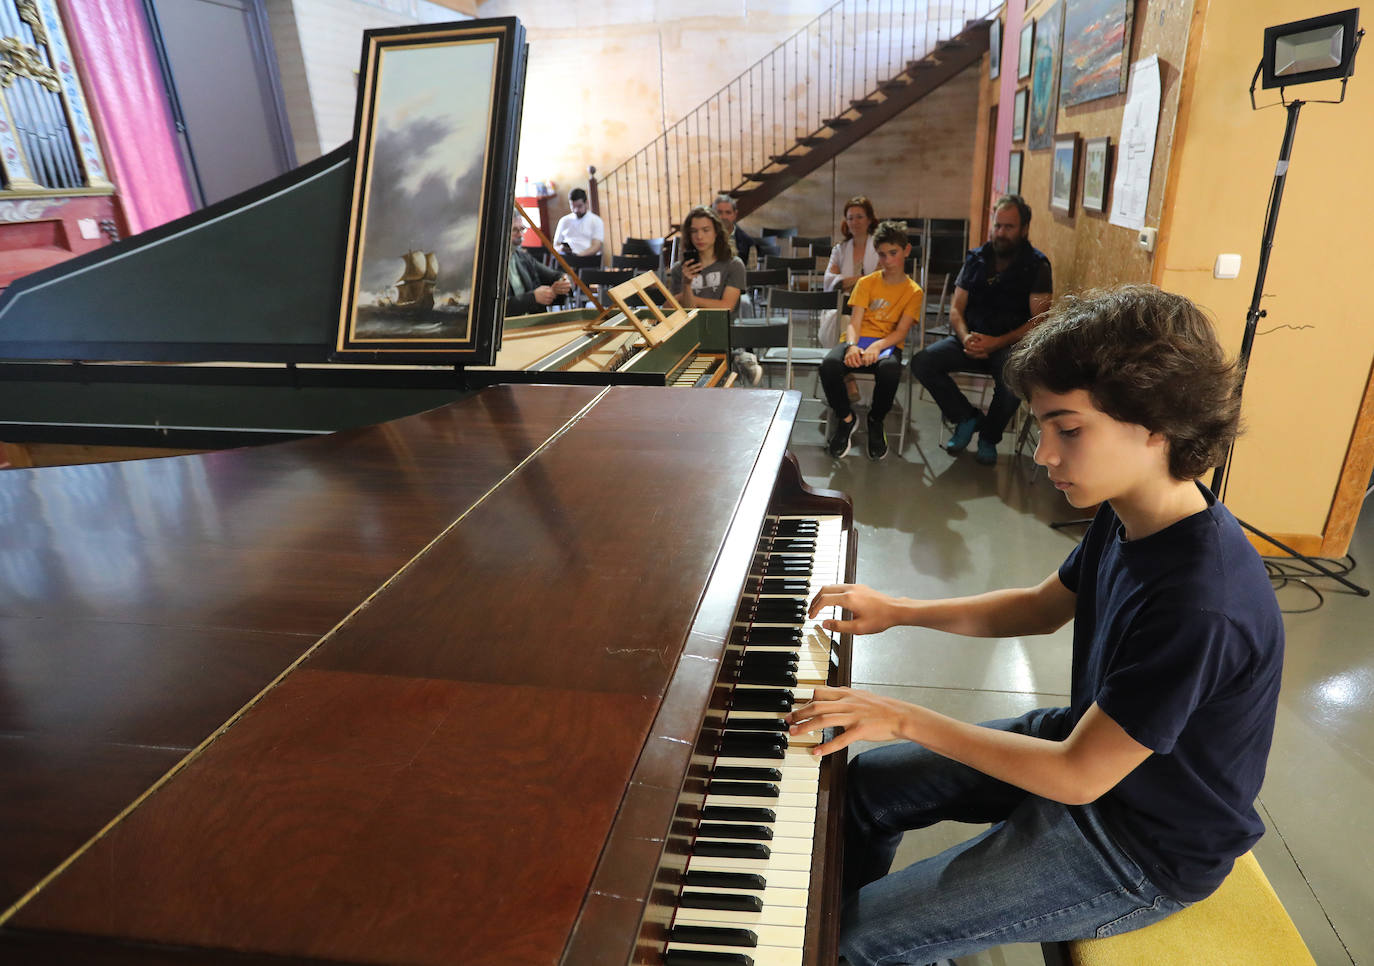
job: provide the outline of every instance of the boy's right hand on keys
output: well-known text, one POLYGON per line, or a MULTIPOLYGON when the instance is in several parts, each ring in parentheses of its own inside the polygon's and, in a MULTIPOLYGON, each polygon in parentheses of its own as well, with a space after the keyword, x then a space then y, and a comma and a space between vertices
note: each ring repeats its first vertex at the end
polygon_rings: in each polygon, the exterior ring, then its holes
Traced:
POLYGON ((849 620, 830 618, 821 622, 824 629, 843 633, 870 634, 885 630, 897 624, 897 599, 862 585, 852 584, 826 585, 817 593, 811 602, 808 613, 809 618, 814 619, 823 608, 834 606, 848 611, 854 616, 849 620))

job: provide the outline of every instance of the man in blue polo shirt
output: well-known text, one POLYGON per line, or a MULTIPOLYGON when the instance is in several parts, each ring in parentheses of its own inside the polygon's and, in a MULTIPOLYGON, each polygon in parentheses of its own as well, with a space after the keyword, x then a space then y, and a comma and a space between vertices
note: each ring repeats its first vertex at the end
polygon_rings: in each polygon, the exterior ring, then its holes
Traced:
POLYGON ((956 428, 944 448, 953 455, 963 451, 978 431, 977 462, 987 465, 996 464, 996 447, 1021 401, 1005 385, 1002 372, 1008 353, 1051 305, 1052 277, 1049 259, 1027 241, 1032 210, 1019 195, 1005 195, 996 202, 991 242, 969 252, 957 280, 950 313, 952 335, 915 354, 910 369, 940 407, 943 418, 956 428), (986 416, 966 398, 950 374, 959 371, 989 373, 994 379, 994 393, 986 416))

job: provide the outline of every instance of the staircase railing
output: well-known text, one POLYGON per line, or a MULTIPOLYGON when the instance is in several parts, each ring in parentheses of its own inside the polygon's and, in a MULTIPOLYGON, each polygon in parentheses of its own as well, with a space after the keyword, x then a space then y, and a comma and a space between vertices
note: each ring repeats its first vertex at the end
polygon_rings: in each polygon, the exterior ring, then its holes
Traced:
POLYGON ((830 121, 844 114, 961 30, 969 21, 988 16, 1003 0, 918 0, 914 2, 839 0, 621 164, 600 179, 601 214, 606 223, 608 249, 616 252, 625 237, 662 237, 694 204, 710 204, 717 193, 738 189, 776 157, 815 136, 830 121))

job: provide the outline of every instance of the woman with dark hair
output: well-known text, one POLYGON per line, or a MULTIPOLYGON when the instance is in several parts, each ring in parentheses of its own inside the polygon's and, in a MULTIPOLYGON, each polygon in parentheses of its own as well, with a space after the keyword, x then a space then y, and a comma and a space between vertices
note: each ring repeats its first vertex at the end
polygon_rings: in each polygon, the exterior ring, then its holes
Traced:
MULTIPOLYGON (((741 296, 746 286, 746 270, 743 261, 735 255, 731 237, 717 213, 704 205, 692 208, 681 224, 683 257, 674 264, 669 274, 669 289, 685 308, 715 308, 729 310, 732 321, 736 315, 741 296)), ((741 376, 756 385, 761 381, 762 371, 756 355, 741 349, 733 349, 731 356, 732 365, 741 376)))
POLYGON ((735 255, 731 239, 718 215, 710 208, 698 206, 692 209, 682 221, 683 257, 672 266, 669 279, 669 289, 685 308, 719 308, 729 310, 733 319, 737 309, 740 297, 746 286, 745 264, 735 255))
POLYGON ((824 290, 850 292, 860 278, 877 270, 879 259, 871 236, 878 224, 872 203, 866 196, 855 196, 846 203, 841 226, 842 241, 833 248, 824 278, 824 290))

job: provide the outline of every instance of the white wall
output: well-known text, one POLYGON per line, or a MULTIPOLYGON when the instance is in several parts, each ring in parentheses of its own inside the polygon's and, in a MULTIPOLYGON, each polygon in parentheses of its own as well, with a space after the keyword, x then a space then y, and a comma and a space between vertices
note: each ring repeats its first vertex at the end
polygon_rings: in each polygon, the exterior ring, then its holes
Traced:
POLYGON ((363 30, 471 18, 427 0, 265 0, 278 59, 288 116, 291 122, 298 163, 303 164, 351 139, 356 107, 356 73, 360 63, 363 30))

